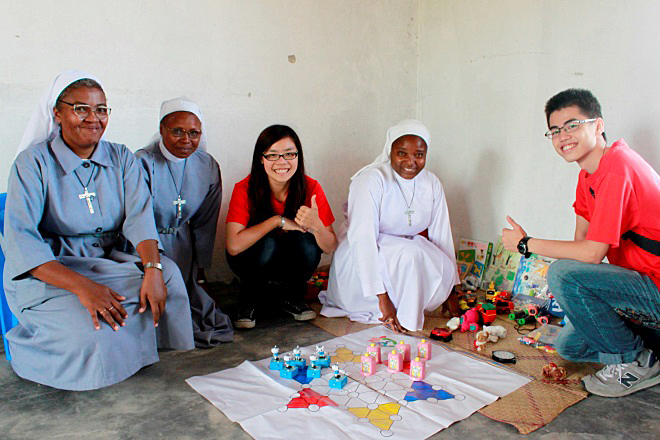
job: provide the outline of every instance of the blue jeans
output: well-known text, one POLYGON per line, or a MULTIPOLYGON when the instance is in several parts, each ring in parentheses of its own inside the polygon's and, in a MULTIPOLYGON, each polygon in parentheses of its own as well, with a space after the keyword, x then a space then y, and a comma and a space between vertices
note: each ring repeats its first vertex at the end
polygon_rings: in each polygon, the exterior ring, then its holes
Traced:
POLYGON ((633 362, 646 343, 651 346, 660 340, 660 291, 650 278, 637 272, 609 264, 592 264, 571 260, 558 260, 550 266, 547 277, 550 290, 566 313, 570 322, 562 330, 557 338, 555 346, 559 355, 571 361, 597 362, 605 364, 616 364, 633 362))

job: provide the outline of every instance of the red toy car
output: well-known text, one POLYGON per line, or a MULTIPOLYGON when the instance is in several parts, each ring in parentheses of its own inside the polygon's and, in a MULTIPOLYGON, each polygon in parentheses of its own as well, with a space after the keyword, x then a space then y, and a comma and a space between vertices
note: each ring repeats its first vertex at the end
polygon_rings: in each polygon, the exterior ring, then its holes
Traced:
POLYGON ((499 314, 508 314, 512 312, 514 308, 514 306, 513 302, 509 300, 499 299, 495 302, 496 309, 496 313, 499 314))
POLYGON ((511 299, 511 293, 504 291, 497 291, 494 298, 494 302, 496 309, 497 314, 508 314, 513 311, 514 305, 511 299))
POLYGON ((484 325, 490 324, 495 320, 496 316, 496 307, 491 304, 487 303, 479 306, 479 312, 481 316, 481 319, 484 325))
POLYGON ((436 327, 431 331, 430 336, 431 339, 438 340, 445 342, 448 342, 452 340, 452 335, 450 330, 446 328, 436 327))

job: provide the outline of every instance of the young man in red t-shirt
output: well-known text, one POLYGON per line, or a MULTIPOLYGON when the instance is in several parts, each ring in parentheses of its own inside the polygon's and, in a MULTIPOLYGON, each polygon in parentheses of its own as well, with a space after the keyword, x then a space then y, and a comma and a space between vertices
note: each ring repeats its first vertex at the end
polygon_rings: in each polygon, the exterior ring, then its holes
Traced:
POLYGON ((657 172, 622 140, 607 147, 600 105, 590 91, 578 89, 568 89, 552 97, 546 104, 545 111, 549 129, 546 135, 551 140, 556 152, 568 162, 577 162, 581 169, 578 182, 574 207, 576 214, 575 238, 571 241, 545 240, 531 237, 508 216, 512 229, 503 229, 503 243, 507 250, 538 254, 559 259, 550 268, 548 274, 549 287, 570 320, 557 338, 556 347, 559 354, 568 360, 606 363, 605 368, 582 379, 583 387, 592 393, 608 397, 623 396, 660 383, 660 363, 651 348, 656 351, 660 337, 660 178, 657 172), (607 256, 609 264, 601 262, 607 256))

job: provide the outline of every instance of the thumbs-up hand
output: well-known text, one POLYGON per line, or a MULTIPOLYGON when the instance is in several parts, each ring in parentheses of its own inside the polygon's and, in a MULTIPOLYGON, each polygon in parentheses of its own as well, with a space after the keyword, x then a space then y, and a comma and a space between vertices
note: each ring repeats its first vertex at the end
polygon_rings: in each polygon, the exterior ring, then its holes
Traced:
POLYGON ((296 223, 305 230, 313 233, 324 226, 319 216, 318 211, 318 206, 316 200, 316 195, 312 195, 311 200, 311 207, 301 206, 297 212, 295 219, 296 223))
POLYGON ((511 229, 507 228, 503 228, 502 233, 502 242, 505 249, 509 251, 517 252, 517 246, 520 240, 527 235, 523 228, 519 225, 509 216, 506 217, 507 222, 511 225, 511 229))

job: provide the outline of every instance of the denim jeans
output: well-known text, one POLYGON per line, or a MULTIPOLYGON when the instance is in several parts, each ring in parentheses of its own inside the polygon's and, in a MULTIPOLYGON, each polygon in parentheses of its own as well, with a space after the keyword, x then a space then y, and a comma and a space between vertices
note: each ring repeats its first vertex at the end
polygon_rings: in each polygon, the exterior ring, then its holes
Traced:
POLYGON ((285 232, 279 229, 269 233, 246 250, 234 256, 227 254, 228 264, 241 281, 241 292, 240 303, 241 307, 250 307, 255 308, 259 305, 274 299, 271 293, 273 284, 278 287, 277 292, 281 299, 302 300, 307 290, 307 282, 316 269, 320 261, 322 251, 318 245, 313 234, 296 231, 285 232))
POLYGON ((562 330, 557 338, 555 346, 559 355, 568 360, 594 362, 609 364, 629 363, 635 359, 645 344, 650 345, 657 344, 660 337, 660 291, 650 278, 637 272, 609 264, 592 264, 571 260, 558 260, 550 266, 547 277, 550 290, 566 313, 570 322, 562 330))

